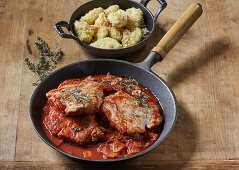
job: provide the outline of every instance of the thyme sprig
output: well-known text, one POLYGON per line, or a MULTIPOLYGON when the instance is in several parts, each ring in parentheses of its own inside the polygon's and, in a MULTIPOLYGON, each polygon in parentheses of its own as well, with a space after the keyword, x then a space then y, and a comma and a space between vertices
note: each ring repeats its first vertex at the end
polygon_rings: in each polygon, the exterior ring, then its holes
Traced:
POLYGON ((35 82, 34 81, 33 85, 37 85, 37 84, 48 76, 56 66, 57 62, 57 61, 62 53, 62 52, 61 48, 58 48, 56 52, 51 51, 50 47, 48 45, 42 38, 38 36, 37 38, 37 42, 35 44, 38 50, 39 55, 38 62, 38 63, 34 64, 36 63, 31 62, 29 58, 26 58, 25 61, 29 69, 33 72, 38 75, 39 79, 35 82))
POLYGON ((85 93, 84 93, 79 89, 75 89, 77 90, 70 91, 70 93, 77 102, 83 102, 83 100, 87 101, 87 102, 91 103, 91 96, 89 94, 85 93))
MULTIPOLYGON (((117 78, 116 79, 106 80, 100 80, 99 82, 107 83, 112 82, 114 83, 112 84, 119 84, 121 90, 122 90, 126 89, 128 92, 132 92, 133 88, 134 90, 135 85, 138 85, 138 82, 135 80, 131 78, 127 79, 117 78)), ((116 87, 112 86, 114 85, 108 84, 104 84, 105 87, 109 86, 110 87, 114 90, 118 91, 117 90, 116 87)))
POLYGON ((135 87, 135 85, 138 85, 138 82, 135 80, 131 78, 127 79, 123 79, 123 80, 118 82, 120 86, 121 90, 122 90, 126 89, 128 92, 132 92, 135 87))
POLYGON ((139 93, 136 93, 135 98, 137 102, 140 106, 141 106, 145 105, 148 109, 148 103, 147 102, 148 96, 143 92, 139 93))
POLYGON ((79 132, 82 128, 82 127, 75 128, 71 127, 71 130, 75 132, 79 132))
MULTIPOLYGON (((108 83, 113 82, 113 84, 119 84, 121 90, 125 90, 130 93, 134 91, 135 85, 139 85, 137 81, 135 79, 129 78, 130 79, 115 78, 117 79, 106 80, 102 80, 98 82, 108 83)), ((137 102, 140 105, 138 106, 142 106, 145 105, 148 109, 148 105, 147 101, 148 97, 145 93, 140 91, 139 93, 135 93, 135 98, 137 102)), ((110 86, 113 90, 118 91, 115 87, 110 84, 104 84, 104 87, 110 86)))

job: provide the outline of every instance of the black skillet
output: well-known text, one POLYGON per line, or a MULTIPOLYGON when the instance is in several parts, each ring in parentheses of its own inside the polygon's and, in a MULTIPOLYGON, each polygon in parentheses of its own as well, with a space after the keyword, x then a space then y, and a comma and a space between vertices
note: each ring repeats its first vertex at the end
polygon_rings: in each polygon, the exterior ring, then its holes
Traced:
POLYGON ((83 61, 75 63, 65 66, 54 72, 38 85, 32 96, 30 103, 30 116, 34 129, 44 142, 58 151, 72 158, 83 160, 99 162, 114 162, 134 158, 150 151, 162 143, 172 131, 177 119, 177 105, 175 97, 172 91, 164 81, 157 75, 151 71, 150 67, 157 62, 161 61, 169 51, 198 18, 202 13, 202 9, 200 4, 192 4, 187 10, 171 28, 149 55, 143 62, 135 64, 130 62, 111 59, 103 59, 83 61), (109 72, 115 75, 129 78, 130 77, 135 79, 142 85, 148 88, 157 97, 162 108, 165 119, 163 130, 155 143, 147 149, 137 154, 127 157, 118 159, 100 160, 88 159, 72 155, 63 151, 52 144, 43 131, 41 120, 41 115, 44 105, 47 100, 45 94, 50 90, 57 87, 61 82, 67 79, 84 77, 90 75, 101 74, 105 74, 109 72))
POLYGON ((56 24, 55 26, 56 30, 61 37, 63 38, 67 38, 75 40, 78 43, 82 46, 84 50, 92 54, 103 57, 108 57, 113 58, 120 57, 132 54, 141 49, 144 47, 150 38, 154 29, 155 23, 160 13, 166 8, 167 4, 164 0, 157 0, 161 5, 154 16, 146 6, 150 0, 143 0, 139 3, 131 0, 93 0, 82 5, 74 11, 70 18, 69 23, 69 24, 65 21, 61 21, 56 24), (121 9, 125 10, 126 9, 133 7, 137 8, 142 10, 144 14, 143 16, 144 20, 144 23, 149 31, 149 34, 140 42, 136 45, 127 48, 115 49, 105 49, 93 47, 79 40, 74 30, 74 24, 75 20, 79 20, 81 16, 85 15, 86 13, 94 8, 101 7, 105 9, 111 5, 115 5, 115 4, 119 5, 121 9), (61 28, 62 27, 66 27, 68 30, 70 34, 65 33, 61 28))

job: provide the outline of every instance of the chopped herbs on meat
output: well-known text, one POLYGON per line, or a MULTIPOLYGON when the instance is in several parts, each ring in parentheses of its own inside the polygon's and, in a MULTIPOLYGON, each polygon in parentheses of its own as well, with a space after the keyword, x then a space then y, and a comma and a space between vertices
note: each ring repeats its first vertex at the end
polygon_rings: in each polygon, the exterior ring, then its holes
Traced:
POLYGON ((117 91, 117 90, 114 86, 109 84, 110 85, 105 84, 104 87, 105 89, 107 86, 112 88, 113 90, 117 91))
POLYGON ((122 140, 130 137, 126 136, 122 136, 120 137, 115 137, 114 139, 106 141, 106 143, 110 143, 115 141, 118 140, 122 140))
POLYGON ((75 128, 71 127, 71 130, 75 132, 79 132, 82 128, 81 127, 75 128))
POLYGON ((72 95, 74 99, 78 102, 82 102, 84 101, 80 98, 79 97, 79 96, 72 92, 69 93, 71 93, 71 97, 72 95))
POLYGON ((72 92, 80 93, 83 91, 79 89, 77 89, 72 92))
POLYGON ((90 114, 99 111, 100 109, 101 104, 103 100, 103 85, 92 80, 88 79, 83 81, 73 80, 66 80, 55 89, 53 89, 46 93, 46 96, 50 102, 52 102, 56 105, 60 107, 60 108, 65 110, 63 111, 68 115, 77 115, 90 114))
POLYGON ((144 105, 142 104, 145 104, 147 108, 148 106, 148 105, 147 101, 148 97, 144 92, 139 92, 141 93, 136 93, 135 98, 139 105, 142 106, 144 105))
POLYGON ((91 96, 88 94, 84 93, 79 89, 75 89, 77 90, 69 91, 70 93, 74 98, 77 102, 83 102, 83 100, 87 101, 87 102, 91 103, 91 96))
MULTIPOLYGON (((129 78, 130 79, 115 78, 117 79, 105 80, 101 80, 97 82, 100 82, 107 83, 111 82, 111 84, 104 84, 104 87, 108 87, 107 86, 112 88, 113 90, 118 91, 116 87, 113 85, 119 84, 121 90, 125 90, 130 93, 134 91, 135 85, 138 85, 138 83, 135 79, 129 78)), ((141 93, 136 93, 135 98, 138 104, 141 106, 146 105, 144 106, 148 107, 147 99, 148 99, 147 95, 143 92, 139 92, 141 93)))

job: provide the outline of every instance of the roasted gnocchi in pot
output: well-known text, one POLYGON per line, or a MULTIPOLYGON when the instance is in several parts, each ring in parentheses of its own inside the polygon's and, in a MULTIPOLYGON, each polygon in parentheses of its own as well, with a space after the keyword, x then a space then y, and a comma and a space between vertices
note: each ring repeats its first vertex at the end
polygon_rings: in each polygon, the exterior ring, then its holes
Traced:
POLYGON ((141 41, 149 32, 143 23, 143 13, 141 9, 137 9, 133 7, 125 10, 120 9, 119 5, 113 5, 105 9, 101 8, 101 7, 93 9, 79 19, 74 22, 74 29, 78 37, 81 41, 94 47, 108 49, 117 49, 129 47, 135 45, 141 41))

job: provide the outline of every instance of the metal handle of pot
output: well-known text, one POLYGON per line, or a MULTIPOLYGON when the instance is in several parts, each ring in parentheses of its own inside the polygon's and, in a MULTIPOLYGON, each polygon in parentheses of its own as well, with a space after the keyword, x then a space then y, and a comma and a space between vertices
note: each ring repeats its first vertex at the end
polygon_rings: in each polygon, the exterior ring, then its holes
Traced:
POLYGON ((139 63, 140 66, 150 70, 151 66, 156 63, 162 60, 166 55, 175 45, 187 31, 196 21, 201 15, 203 11, 201 5, 196 3, 190 6, 169 30, 163 37, 157 45, 152 49, 150 54, 149 55, 143 62, 139 63))
MULTIPOLYGON (((155 23, 159 15, 166 7, 167 6, 167 2, 164 0, 157 0, 161 5, 159 9, 157 11, 153 19, 153 20, 155 23)), ((141 0, 141 2, 139 3, 144 4, 142 5, 146 7, 150 0, 141 0)))
POLYGON ((70 30, 69 25, 66 21, 61 21, 55 24, 55 28, 58 34, 63 38, 68 38, 76 40, 78 40, 77 37, 74 36, 70 34, 66 34, 62 29, 61 27, 65 27, 69 30, 70 30))

